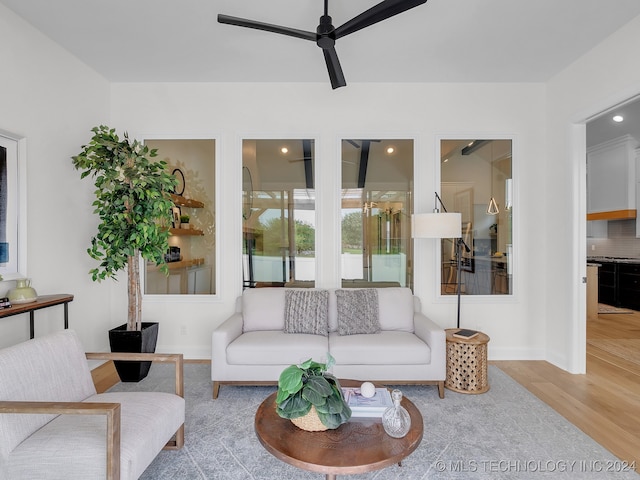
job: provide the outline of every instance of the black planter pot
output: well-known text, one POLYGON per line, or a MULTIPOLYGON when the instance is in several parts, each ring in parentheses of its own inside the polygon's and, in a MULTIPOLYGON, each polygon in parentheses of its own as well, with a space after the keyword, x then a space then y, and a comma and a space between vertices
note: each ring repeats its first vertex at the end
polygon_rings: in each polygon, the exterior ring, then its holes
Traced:
MULTIPOLYGON (((142 322, 142 331, 128 331, 125 324, 115 328, 109 331, 109 335, 110 347, 112 352, 146 353, 155 353, 159 324, 155 322, 142 322)), ((122 382, 138 382, 146 377, 149 371, 152 362, 148 361, 114 361, 115 367, 122 382)))

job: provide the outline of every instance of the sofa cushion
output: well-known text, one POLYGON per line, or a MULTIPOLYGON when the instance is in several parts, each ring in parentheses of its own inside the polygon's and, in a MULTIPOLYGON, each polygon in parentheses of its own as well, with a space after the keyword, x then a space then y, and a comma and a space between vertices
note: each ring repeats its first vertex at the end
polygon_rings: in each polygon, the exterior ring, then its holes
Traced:
POLYGON ((302 333, 328 336, 328 306, 329 292, 325 290, 307 289, 285 289, 285 321, 284 331, 287 333, 302 333))
POLYGON ((229 344, 226 350, 226 361, 232 365, 288 365, 301 363, 312 357, 316 361, 326 360, 329 349, 327 337, 321 335, 301 334, 288 334, 282 331, 257 331, 245 333, 229 344))
POLYGON ((398 330, 412 333, 414 330, 414 302, 413 295, 410 289, 405 287, 377 288, 379 307, 379 318, 381 330, 390 331, 398 330))
POLYGON ((373 289, 358 289, 340 290, 335 291, 337 302, 338 333, 342 335, 365 334, 371 334, 378 333, 380 329, 378 310, 378 299, 377 290, 373 289))
POLYGON ((243 292, 242 301, 243 332, 271 330, 284 330, 285 288, 269 287, 267 288, 260 288, 248 289, 243 292))
POLYGON ((418 365, 431 363, 431 350, 429 346, 413 334, 401 331, 383 331, 376 335, 356 335, 342 336, 334 332, 329 335, 330 353, 336 360, 336 365, 418 365))

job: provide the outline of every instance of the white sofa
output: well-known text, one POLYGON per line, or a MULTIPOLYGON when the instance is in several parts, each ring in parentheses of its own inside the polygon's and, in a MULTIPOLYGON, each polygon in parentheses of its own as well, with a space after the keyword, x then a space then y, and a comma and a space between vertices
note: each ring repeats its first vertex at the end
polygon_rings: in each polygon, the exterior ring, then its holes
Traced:
MULTIPOLYGON (((337 361, 332 370, 338 378, 372 381, 382 384, 437 384, 440 398, 444 398, 444 381, 446 377, 446 332, 422 313, 419 300, 408 288, 389 288, 336 290, 271 288, 247 289, 237 301, 235 313, 214 330, 212 337, 212 366, 213 398, 217 398, 222 384, 250 385, 275 384, 284 368, 311 358, 317 361, 326 361, 328 352, 337 361), (290 301, 286 295, 288 290, 328 292, 327 331, 320 333, 290 333, 291 314, 287 315, 290 301), (380 331, 376 333, 339 334, 349 320, 343 292, 373 290, 378 299, 377 309, 380 331), (339 306, 338 295, 342 300, 339 306)), ((360 317, 359 311, 353 311, 355 317, 360 317)))
POLYGON ((137 479, 163 448, 181 448, 184 442, 185 405, 183 391, 182 355, 154 354, 138 354, 84 353, 76 334, 71 330, 65 330, 0 350, 0 479, 76 480, 105 479, 137 479), (174 363, 176 368, 176 394, 157 392, 109 392, 97 395, 86 358, 140 360, 142 356, 146 360, 174 363))

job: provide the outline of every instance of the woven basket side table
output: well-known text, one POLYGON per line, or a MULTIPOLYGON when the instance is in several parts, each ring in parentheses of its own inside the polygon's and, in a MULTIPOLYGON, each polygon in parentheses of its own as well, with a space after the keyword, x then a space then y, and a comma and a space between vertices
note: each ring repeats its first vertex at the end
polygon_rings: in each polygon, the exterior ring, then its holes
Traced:
POLYGON ((452 336, 460 329, 446 329, 446 349, 447 359, 445 387, 456 392, 470 394, 480 394, 489 390, 488 375, 487 370, 488 366, 487 349, 490 338, 480 331, 477 336, 470 339, 464 339, 452 336))

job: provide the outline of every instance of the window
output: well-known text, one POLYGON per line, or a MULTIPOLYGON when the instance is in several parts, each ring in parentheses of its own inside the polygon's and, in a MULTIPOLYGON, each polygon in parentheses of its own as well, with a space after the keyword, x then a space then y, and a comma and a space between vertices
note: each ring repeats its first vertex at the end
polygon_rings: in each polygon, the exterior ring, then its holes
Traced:
POLYGON ((343 139, 342 144, 342 176, 341 205, 342 239, 341 274, 343 287, 382 286, 400 286, 413 287, 411 225, 411 215, 413 211, 413 169, 414 151, 413 140, 401 139, 343 139))
MULTIPOLYGON (((460 293, 466 295, 508 295, 513 293, 512 279, 513 259, 512 220, 513 216, 512 139, 479 140, 475 139, 447 139, 440 142, 441 166, 441 196, 446 209, 451 212, 461 212, 463 239, 469 250, 461 252, 460 293)), ((442 239, 441 293, 445 295, 457 295, 458 282, 454 244, 452 239, 442 239)))
POLYGON ((215 139, 154 139, 144 141, 149 148, 158 150, 157 158, 166 162, 169 170, 179 179, 174 198, 174 218, 169 239, 170 248, 166 255, 169 272, 168 277, 152 264, 146 264, 144 294, 198 295, 210 295, 216 292, 215 180, 215 139))
POLYGON ((309 139, 244 139, 243 144, 243 280, 245 288, 272 286, 314 287, 315 283, 315 202, 314 177, 314 141, 309 139))

